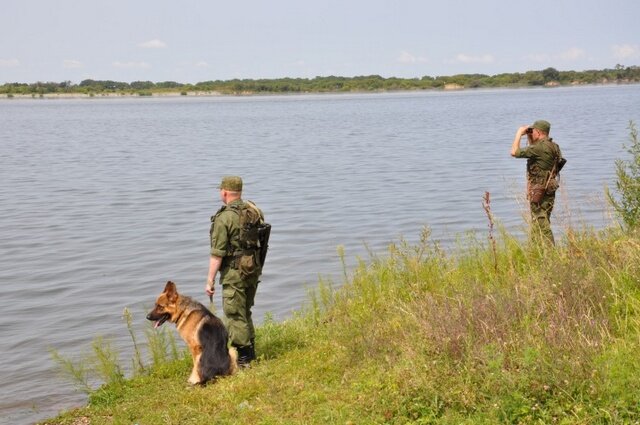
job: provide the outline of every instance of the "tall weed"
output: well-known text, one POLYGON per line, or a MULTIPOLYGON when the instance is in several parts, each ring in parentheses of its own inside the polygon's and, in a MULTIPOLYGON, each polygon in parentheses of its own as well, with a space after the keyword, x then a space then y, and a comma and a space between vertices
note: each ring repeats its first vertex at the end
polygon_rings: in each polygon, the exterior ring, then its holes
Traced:
POLYGON ((69 379, 76 389, 88 395, 93 390, 89 382, 89 366, 85 360, 75 361, 70 358, 62 356, 56 349, 49 349, 50 353, 54 362, 58 367, 59 371, 63 377, 69 379))
POLYGON ((94 391, 92 383, 99 382, 106 384, 119 384, 123 382, 124 378, 118 359, 118 355, 113 349, 110 341, 105 340, 101 337, 96 337, 92 343, 92 352, 85 354, 81 354, 76 360, 62 356, 56 349, 50 349, 51 357, 57 365, 62 375, 70 380, 79 391, 89 394, 94 391))
POLYGON ((133 369, 135 374, 141 373, 145 370, 140 349, 138 345, 132 323, 132 316, 130 310, 126 307, 123 312, 123 317, 125 321, 130 335, 132 340, 134 351, 134 357, 132 360, 133 369))
POLYGON ((106 384, 113 384, 122 383, 124 379, 124 375, 121 367, 119 363, 118 353, 113 348, 111 342, 101 337, 96 337, 92 343, 94 364, 95 370, 99 378, 106 384))

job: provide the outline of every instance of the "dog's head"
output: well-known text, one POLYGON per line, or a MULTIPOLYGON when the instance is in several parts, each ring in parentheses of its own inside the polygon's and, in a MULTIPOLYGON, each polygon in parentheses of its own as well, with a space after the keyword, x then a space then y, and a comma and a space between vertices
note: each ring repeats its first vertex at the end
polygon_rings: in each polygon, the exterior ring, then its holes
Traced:
POLYGON ((172 281, 168 281, 163 291, 157 299, 154 308, 148 314, 146 318, 151 321, 155 321, 154 328, 157 328, 163 324, 167 320, 173 322, 178 312, 178 300, 179 296, 175 285, 172 281))

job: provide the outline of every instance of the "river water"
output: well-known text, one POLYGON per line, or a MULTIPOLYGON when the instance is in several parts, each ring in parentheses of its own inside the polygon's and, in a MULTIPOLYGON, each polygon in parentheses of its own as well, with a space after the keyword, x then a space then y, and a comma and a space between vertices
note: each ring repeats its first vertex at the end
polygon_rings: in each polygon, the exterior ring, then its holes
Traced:
POLYGON ((383 254, 389 243, 402 239, 417 241, 422 227, 428 225, 444 247, 452 247, 460 236, 470 231, 486 232, 488 222, 480 202, 485 191, 490 191, 493 214, 510 232, 525 237, 523 199, 525 162, 508 156, 516 127, 544 118, 552 123, 552 134, 568 160, 553 220, 557 239, 568 226, 606 226, 612 223, 602 190, 615 179, 614 160, 625 156, 629 119, 640 123, 640 85, 542 89, 482 90, 477 91, 244 97, 0 100, 0 293, 0 424, 31 423, 86 401, 58 372, 49 352, 51 348, 70 358, 89 352, 91 341, 98 335, 110 339, 121 352, 122 363, 131 363, 131 341, 121 315, 125 307, 130 309, 139 339, 148 325, 143 317, 168 279, 176 281, 180 291, 205 302, 203 287, 207 272, 209 218, 221 204, 215 187, 223 175, 238 174, 246 180, 244 198, 257 202, 273 227, 269 255, 253 314, 260 322, 268 312, 277 320, 284 320, 306 300, 308 288, 315 287, 320 276, 340 282, 341 266, 336 247, 343 244, 349 264, 371 251, 383 254))

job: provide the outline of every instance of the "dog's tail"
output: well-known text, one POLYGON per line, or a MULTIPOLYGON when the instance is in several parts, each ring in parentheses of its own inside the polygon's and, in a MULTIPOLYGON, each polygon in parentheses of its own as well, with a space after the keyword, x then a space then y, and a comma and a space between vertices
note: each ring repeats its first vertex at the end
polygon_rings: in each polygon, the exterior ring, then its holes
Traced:
POLYGON ((230 361, 229 375, 232 375, 236 373, 238 369, 238 365, 237 361, 238 355, 237 349, 235 347, 231 346, 228 350, 229 351, 230 361))
POLYGON ((199 338, 202 348, 202 353, 198 367, 202 382, 206 382, 219 376, 228 375, 236 363, 235 359, 230 358, 230 354, 227 350, 228 337, 227 332, 220 319, 213 321, 208 321, 203 324, 199 331, 199 338))

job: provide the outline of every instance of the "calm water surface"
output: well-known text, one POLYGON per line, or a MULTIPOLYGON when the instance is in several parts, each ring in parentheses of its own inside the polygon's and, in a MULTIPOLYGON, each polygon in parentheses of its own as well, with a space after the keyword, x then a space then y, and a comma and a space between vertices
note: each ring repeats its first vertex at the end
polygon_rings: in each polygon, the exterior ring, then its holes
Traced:
POLYGON ((621 145, 628 141, 628 121, 640 122, 640 85, 547 89, 347 95, 318 95, 285 97, 51 100, 0 100, 0 290, 3 308, 0 313, 0 424, 31 423, 85 402, 65 379, 59 378, 48 350, 52 347, 68 358, 87 353, 95 335, 109 337, 120 350, 122 364, 130 364, 131 344, 122 316, 125 306, 131 310, 139 340, 148 326, 143 316, 168 279, 178 282, 178 289, 205 302, 203 287, 207 272, 209 218, 220 205, 215 186, 223 175, 238 174, 245 178, 245 196, 262 207, 273 227, 270 252, 257 299, 254 316, 262 319, 267 312, 282 321, 305 302, 307 289, 315 286, 319 275, 340 281, 340 264, 335 247, 344 245, 350 263, 370 250, 383 254, 388 244, 401 238, 416 242, 422 227, 428 225, 442 245, 451 247, 458 236, 469 231, 486 232, 487 223, 480 199, 490 190, 493 212, 510 231, 523 236, 524 162, 508 155, 517 126, 542 118, 552 122, 552 134, 568 159, 553 221, 557 236, 568 226, 592 225, 600 228, 610 223, 603 198, 603 187, 614 179, 614 160, 625 155, 621 145))

